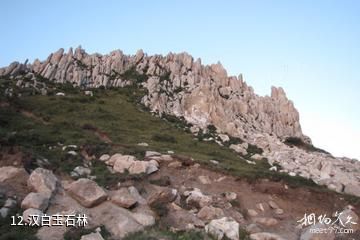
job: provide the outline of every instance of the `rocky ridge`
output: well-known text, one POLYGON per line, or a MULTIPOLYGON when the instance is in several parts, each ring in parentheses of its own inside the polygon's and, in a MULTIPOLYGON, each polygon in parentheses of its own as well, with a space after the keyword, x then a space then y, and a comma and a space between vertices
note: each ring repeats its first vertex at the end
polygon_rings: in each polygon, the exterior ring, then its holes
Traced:
MULTIPOLYGON (((66 53, 61 49, 51 54, 45 61, 35 60, 32 64, 15 62, 4 68, 0 68, 0 76, 7 76, 16 80, 19 87, 25 84, 21 79, 26 77, 34 81, 33 85, 46 95, 46 86, 41 83, 44 78, 59 83, 69 82, 82 88, 111 87, 124 87, 134 84, 147 90, 146 94, 142 97, 141 102, 152 111, 161 116, 170 115, 183 119, 193 126, 189 129, 196 135, 210 132, 209 126, 215 127, 212 136, 205 140, 213 140, 222 146, 231 143, 231 137, 242 140, 229 146, 243 156, 248 154, 250 145, 255 145, 263 150, 259 153, 251 156, 254 161, 248 162, 255 165, 257 160, 267 158, 269 162, 273 166, 272 170, 285 172, 293 176, 297 175, 311 179, 336 191, 360 196, 360 161, 343 158, 335 158, 327 153, 319 151, 312 151, 287 145, 283 142, 290 137, 300 139, 303 143, 311 145, 311 140, 302 133, 299 121, 299 114, 292 102, 288 100, 283 89, 272 87, 270 96, 261 97, 255 94, 253 89, 244 82, 242 75, 237 77, 229 76, 220 63, 207 66, 202 65, 200 59, 195 60, 187 53, 147 56, 141 49, 133 56, 126 55, 118 50, 106 55, 97 54, 88 54, 80 47, 66 53)), ((11 94, 11 89, 7 89, 7 94, 11 94)))

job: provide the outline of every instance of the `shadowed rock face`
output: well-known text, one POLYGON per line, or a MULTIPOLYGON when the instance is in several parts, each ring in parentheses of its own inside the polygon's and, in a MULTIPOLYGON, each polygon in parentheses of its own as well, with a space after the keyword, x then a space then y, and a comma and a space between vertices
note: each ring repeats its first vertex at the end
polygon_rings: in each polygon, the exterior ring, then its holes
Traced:
POLYGON ((204 66, 199 58, 195 61, 188 53, 148 56, 140 50, 133 56, 125 55, 118 50, 105 55, 96 54, 88 54, 79 47, 73 51, 71 47, 66 54, 63 48, 52 54, 44 61, 35 60, 32 64, 22 64, 15 62, 6 68, 0 69, 0 75, 16 75, 22 72, 31 71, 43 77, 60 83, 69 82, 86 87, 115 86, 122 87, 131 83, 131 72, 143 77, 142 85, 148 90, 148 94, 141 101, 154 112, 163 113, 183 117, 190 123, 202 128, 212 124, 225 133, 244 138, 255 133, 267 133, 282 138, 289 136, 299 137, 304 139, 299 122, 299 115, 292 102, 288 100, 283 89, 272 87, 271 96, 262 97, 255 94, 252 88, 243 81, 242 77, 227 76, 227 72, 220 63, 204 66))

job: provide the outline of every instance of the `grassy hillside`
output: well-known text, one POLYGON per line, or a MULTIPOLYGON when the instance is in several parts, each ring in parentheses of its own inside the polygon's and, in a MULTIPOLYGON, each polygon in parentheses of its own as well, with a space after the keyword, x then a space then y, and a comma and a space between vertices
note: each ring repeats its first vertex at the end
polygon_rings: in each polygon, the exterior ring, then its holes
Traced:
POLYGON ((62 151, 62 145, 79 145, 91 155, 98 157, 104 153, 113 153, 118 152, 137 155, 140 159, 147 150, 155 150, 161 152, 173 151, 177 154, 193 157, 196 161, 241 177, 253 180, 259 178, 271 178, 275 180, 284 179, 290 183, 314 185, 312 182, 299 177, 291 178, 284 174, 268 171, 269 166, 266 161, 257 161, 256 165, 249 164, 235 152, 212 142, 201 141, 184 130, 185 123, 179 119, 167 117, 161 118, 153 115, 137 102, 143 93, 140 89, 133 87, 110 89, 92 89, 94 96, 87 96, 78 88, 74 88, 68 84, 58 85, 52 84, 52 91, 45 96, 37 94, 33 95, 32 89, 17 89, 14 85, 14 81, 6 79, 0 79, 0 89, 2 93, 10 86, 14 87, 16 94, 21 93, 22 97, 6 97, 1 94, 0 121, 0 139, 2 145, 19 146, 33 158, 46 158, 50 163, 49 168, 58 171, 70 172, 73 168, 81 163, 80 157, 67 156, 66 151, 62 151), (216 166, 210 164, 208 160, 217 160, 220 164, 216 166), (149 143, 149 147, 143 147, 136 145, 141 142, 149 143), (65 92, 66 96, 56 96, 54 92, 65 92))

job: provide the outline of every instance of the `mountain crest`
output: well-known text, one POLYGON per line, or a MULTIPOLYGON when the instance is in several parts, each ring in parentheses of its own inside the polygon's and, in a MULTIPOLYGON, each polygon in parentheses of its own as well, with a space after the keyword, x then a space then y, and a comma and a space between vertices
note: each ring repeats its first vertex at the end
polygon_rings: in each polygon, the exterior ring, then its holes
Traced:
POLYGON ((177 54, 171 53, 165 56, 159 55, 149 56, 139 49, 135 55, 126 55, 120 50, 113 51, 106 55, 96 54, 89 54, 80 46, 74 50, 70 48, 66 54, 63 48, 49 55, 45 61, 36 60, 31 64, 22 64, 15 62, 8 67, 0 69, 0 75, 10 75, 15 76, 19 73, 29 71, 48 79, 59 83, 70 82, 76 85, 88 88, 104 86, 105 87, 121 87, 131 84, 135 80, 148 90, 148 94, 141 101, 154 112, 163 113, 185 118, 190 123, 205 129, 208 125, 214 125, 223 132, 242 138, 247 138, 255 133, 263 133, 272 134, 283 139, 287 137, 296 137, 307 139, 302 133, 299 121, 299 115, 292 102, 288 100, 283 89, 273 87, 271 91, 271 97, 262 97, 255 94, 252 88, 243 81, 242 74, 238 77, 228 76, 226 71, 220 62, 210 65, 202 65, 200 59, 194 60, 192 56, 185 52, 177 54), (134 77, 141 75, 141 82, 134 77))

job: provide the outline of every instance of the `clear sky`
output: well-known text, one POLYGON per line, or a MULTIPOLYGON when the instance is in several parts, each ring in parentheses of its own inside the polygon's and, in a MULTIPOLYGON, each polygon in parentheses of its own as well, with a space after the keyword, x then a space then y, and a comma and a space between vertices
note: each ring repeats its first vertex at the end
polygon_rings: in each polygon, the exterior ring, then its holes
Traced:
POLYGON ((269 94, 271 85, 283 87, 299 111, 304 133, 310 136, 316 146, 326 149, 335 155, 360 158, 360 92, 360 1, 337 0, 269 1, 262 0, 244 1, 161 0, 147 1, 96 1, 88 0, 36 1, 2 0, 0 4, 1 8, 0 21, 0 66, 5 66, 15 60, 23 62, 28 57, 31 61, 35 58, 45 59, 49 53, 62 47, 66 49, 80 45, 89 52, 107 53, 112 50, 121 49, 127 54, 134 54, 140 47, 149 54, 187 51, 207 64, 221 62, 231 75, 242 73, 248 84, 254 87, 256 93, 263 95, 269 94))

